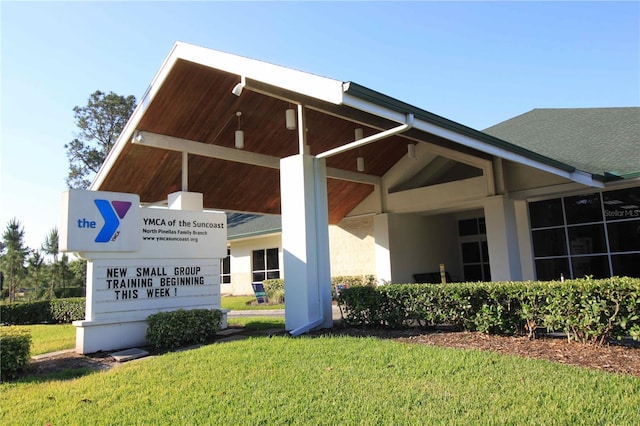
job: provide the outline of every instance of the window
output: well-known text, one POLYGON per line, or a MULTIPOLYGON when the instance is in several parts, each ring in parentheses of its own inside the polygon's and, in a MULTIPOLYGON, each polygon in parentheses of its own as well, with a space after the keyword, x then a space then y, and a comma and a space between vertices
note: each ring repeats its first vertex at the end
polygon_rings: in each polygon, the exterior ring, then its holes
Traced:
POLYGON ((252 253, 252 266, 253 282, 260 282, 266 279, 273 279, 280 278, 279 263, 279 255, 277 247, 272 249, 254 250, 252 253))
POLYGON ((459 232, 459 236, 483 235, 486 234, 486 229, 485 218, 473 218, 475 219, 460 220, 458 223, 459 232))
POLYGON ((221 269, 220 273, 221 279, 221 284, 230 284, 231 282, 230 263, 230 250, 228 247, 227 252, 227 256, 223 259, 221 261, 221 269))
POLYGON ((599 193, 595 194, 589 194, 564 198, 564 205, 567 224, 571 224, 595 222, 602 222, 602 207, 599 193))
POLYGON ((640 259, 640 188, 628 189, 566 197, 529 203, 530 221, 537 279, 546 280, 591 276, 597 279, 614 275, 640 277, 640 267, 638 263, 640 259))
POLYGON ((488 248, 486 238, 486 228, 485 217, 480 218, 468 219, 458 221, 459 236, 460 238, 464 280, 469 282, 484 281, 491 281, 489 262, 488 248))

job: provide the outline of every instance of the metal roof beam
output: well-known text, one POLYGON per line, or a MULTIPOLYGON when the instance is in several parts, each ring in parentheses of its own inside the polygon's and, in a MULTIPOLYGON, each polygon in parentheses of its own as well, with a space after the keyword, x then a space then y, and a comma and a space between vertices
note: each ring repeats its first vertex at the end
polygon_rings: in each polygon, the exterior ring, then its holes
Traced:
POLYGON ((315 156, 318 158, 326 158, 360 147, 397 134, 402 133, 412 128, 414 123, 414 118, 413 114, 407 114, 405 117, 405 123, 401 125, 364 138, 352 142, 347 144, 324 152, 315 156))

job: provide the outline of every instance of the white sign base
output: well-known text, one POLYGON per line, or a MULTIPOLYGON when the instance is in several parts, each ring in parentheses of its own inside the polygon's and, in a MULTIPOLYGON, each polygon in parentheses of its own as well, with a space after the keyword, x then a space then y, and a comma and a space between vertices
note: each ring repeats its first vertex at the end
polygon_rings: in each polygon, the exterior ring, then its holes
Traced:
MULTIPOLYGON (((75 351, 80 354, 88 354, 102 351, 124 349, 141 346, 146 346, 148 343, 145 338, 148 326, 146 320, 136 321, 117 322, 111 321, 93 321, 81 320, 72 322, 76 329, 76 344, 75 351)), ((227 329, 227 316, 228 310, 221 309, 223 316, 220 329, 227 329)))

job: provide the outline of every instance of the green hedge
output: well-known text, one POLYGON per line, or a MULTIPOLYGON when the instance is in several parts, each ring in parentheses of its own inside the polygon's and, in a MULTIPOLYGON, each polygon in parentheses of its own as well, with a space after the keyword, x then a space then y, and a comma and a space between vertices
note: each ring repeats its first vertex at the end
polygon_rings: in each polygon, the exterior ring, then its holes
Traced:
POLYGON ((457 326, 460 330, 478 331, 495 334, 527 334, 533 338, 537 328, 566 332, 570 339, 582 342, 603 342, 628 336, 640 341, 640 278, 615 278, 596 280, 589 279, 560 282, 515 282, 436 284, 409 284, 374 287, 352 287, 341 292, 338 299, 346 323, 353 325, 402 327, 416 324, 425 327, 447 324, 457 326))
POLYGON ((26 330, 13 327, 2 326, 0 329, 0 377, 2 381, 9 379, 15 378, 20 371, 24 368, 29 358, 31 342, 31 334, 26 330))
POLYGON ((221 310, 211 310, 201 309, 185 310, 181 309, 176 311, 166 312, 162 312, 150 315, 146 320, 149 325, 146 336, 147 341, 155 348, 161 350, 168 350, 191 344, 202 343, 212 339, 220 329, 223 316, 221 310))
POLYGON ((79 287, 74 287, 56 288, 55 291, 56 298, 70 298, 85 297, 86 293, 86 287, 82 287, 78 286, 79 287))
POLYGON ((34 302, 18 303, 0 305, 0 320, 2 324, 13 325, 22 325, 48 323, 69 323, 75 320, 81 320, 85 318, 85 307, 86 303, 85 298, 68 298, 34 302))

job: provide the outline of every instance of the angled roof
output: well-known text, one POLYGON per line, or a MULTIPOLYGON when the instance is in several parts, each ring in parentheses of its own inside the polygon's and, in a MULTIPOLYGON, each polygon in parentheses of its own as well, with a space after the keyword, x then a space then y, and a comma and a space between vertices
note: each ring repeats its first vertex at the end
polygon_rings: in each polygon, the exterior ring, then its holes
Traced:
POLYGON ((261 215, 237 213, 227 213, 227 224, 228 230, 227 234, 228 240, 232 240, 281 232, 282 228, 281 217, 276 215, 261 215))
POLYGON ((557 109, 535 109, 485 129, 484 132, 527 149, 555 159, 597 176, 604 180, 640 176, 640 107, 623 107, 619 108, 579 108, 557 109))
POLYGON ((184 43, 176 43, 155 77, 91 185, 92 190, 138 193, 142 203, 162 204, 171 192, 185 190, 202 193, 206 209, 280 215, 280 180, 279 163, 281 159, 301 152, 300 134, 306 139, 305 151, 315 156, 336 152, 326 157, 329 222, 336 224, 374 191, 375 185, 380 185, 382 178, 407 152, 407 143, 424 143, 432 149, 448 149, 467 154, 490 164, 494 156, 524 164, 588 185, 601 186, 592 176, 567 163, 454 122, 351 82, 344 82, 184 43), (287 129, 284 124, 285 109, 303 105, 305 132, 287 129), (356 149, 344 149, 351 146, 356 128, 364 129, 364 139, 372 142, 356 149), (234 133, 238 128, 244 131, 244 150, 234 149, 234 133), (365 157, 365 173, 356 171, 356 158, 365 157), (373 140, 369 137, 400 128, 402 133, 387 134, 385 138, 373 140), (236 112, 242 113, 239 121, 236 112))

